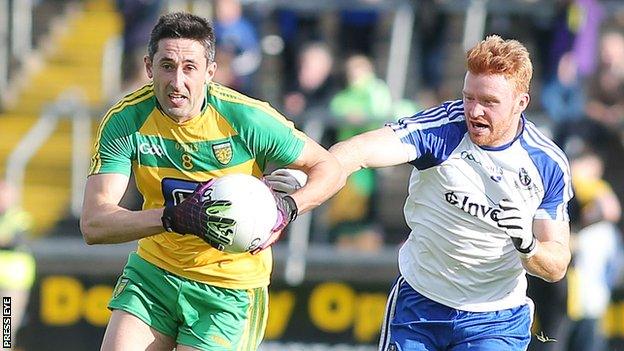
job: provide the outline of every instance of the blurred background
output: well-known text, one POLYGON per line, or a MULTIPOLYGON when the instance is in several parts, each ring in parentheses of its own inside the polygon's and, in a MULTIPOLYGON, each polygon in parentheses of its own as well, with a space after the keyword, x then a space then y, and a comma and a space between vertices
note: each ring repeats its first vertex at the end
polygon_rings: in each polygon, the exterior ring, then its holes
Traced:
MULTIPOLYGON (((210 18, 216 27, 218 72, 214 80, 272 104, 300 128, 325 146, 449 99, 461 98, 465 50, 491 32, 524 42, 531 53, 535 72, 531 87, 532 101, 526 115, 557 142, 570 158, 577 196, 571 205, 574 259, 566 280, 552 285, 531 278, 529 291, 537 306, 532 350, 624 350, 624 291, 620 204, 624 193, 624 1, 618 0, 291 0, 0 0, 0 293, 11 297, 12 349, 34 351, 57 350, 98 350, 110 313, 106 308, 116 278, 136 243, 89 247, 84 244, 77 224, 94 133, 100 118, 115 101, 147 82, 142 61, 151 29, 160 14, 183 9, 210 18)), ((303 216, 291 225, 287 237, 275 246, 275 268, 271 287, 269 324, 262 350, 375 350, 388 290, 397 273, 396 250, 409 233, 402 214, 410 166, 361 171, 352 176, 344 190, 311 214, 303 216)), ((132 185, 123 200, 124 207, 139 209, 142 201, 132 185)))

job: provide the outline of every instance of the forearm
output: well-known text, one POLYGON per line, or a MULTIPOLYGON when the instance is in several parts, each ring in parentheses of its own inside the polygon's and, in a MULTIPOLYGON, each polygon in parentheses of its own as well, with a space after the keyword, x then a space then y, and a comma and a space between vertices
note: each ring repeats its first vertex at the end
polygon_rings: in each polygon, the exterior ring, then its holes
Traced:
POLYGON ((565 276, 571 257, 570 250, 568 246, 556 241, 548 241, 546 242, 538 242, 538 245, 536 253, 528 259, 522 259, 522 263, 527 272, 532 275, 539 277, 544 280, 550 282, 555 282, 560 280, 565 276))
POLYGON ((128 242, 136 240, 159 233, 164 232, 161 219, 163 211, 163 208, 140 211, 132 211, 113 204, 103 204, 85 213, 81 218, 80 225, 86 244, 110 244, 128 242))
POLYGON ((329 152, 334 155, 342 167, 343 171, 341 175, 345 181, 348 176, 364 167, 364 162, 357 136, 346 141, 340 142, 330 147, 329 152))
POLYGON ((386 167, 403 164, 409 161, 409 155, 401 141, 389 127, 385 127, 358 135, 357 135, 345 141, 337 143, 329 149, 330 153, 334 155, 342 167, 345 178, 357 171, 364 168, 373 168, 386 167))
POLYGON ((306 172, 308 177, 306 185, 292 194, 291 195, 297 204, 299 214, 304 213, 318 206, 336 193, 344 186, 346 178, 343 174, 343 171, 338 162, 333 157, 325 160, 321 161, 312 167, 306 172))

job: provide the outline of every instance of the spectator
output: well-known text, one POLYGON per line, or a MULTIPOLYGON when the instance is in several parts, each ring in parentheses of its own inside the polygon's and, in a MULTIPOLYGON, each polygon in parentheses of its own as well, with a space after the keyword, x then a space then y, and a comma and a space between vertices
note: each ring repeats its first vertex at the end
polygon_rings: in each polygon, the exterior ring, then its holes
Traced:
POLYGON ((599 329, 600 322, 610 302, 611 290, 620 267, 622 254, 620 233, 615 223, 619 221, 621 213, 620 203, 610 186, 602 177, 603 171, 603 160, 591 150, 586 149, 572 156, 571 171, 580 214, 578 220, 581 229, 573 238, 573 267, 570 271, 570 316, 573 320, 568 351, 606 351, 606 341, 599 329))
POLYGON ((392 105, 392 100, 389 88, 386 83, 376 76, 373 65, 368 57, 361 55, 353 55, 346 60, 345 65, 345 71, 347 87, 338 93, 330 102, 330 108, 339 125, 345 126, 343 135, 339 135, 339 139, 345 139, 350 136, 358 134, 351 129, 370 129, 371 122, 382 121, 386 118, 391 111, 392 105))
POLYGON ((609 31, 604 33, 601 39, 599 65, 597 72, 591 79, 589 85, 589 97, 586 109, 587 115, 591 118, 610 126, 621 126, 624 115, 624 35, 617 31, 609 31))
POLYGON ((559 145, 566 149, 570 148, 569 144, 575 143, 579 139, 591 147, 601 158, 604 162, 604 178, 611 186, 619 199, 624 199, 624 182, 620 181, 624 178, 624 164, 621 157, 624 153, 624 146, 619 130, 608 126, 593 119, 587 118, 569 123, 564 130, 558 130, 554 140, 559 145))
MULTIPOLYGON (((385 82, 376 77, 372 62, 364 55, 355 55, 348 58, 345 64, 347 87, 338 93, 330 102, 330 108, 335 120, 338 141, 344 140, 359 133, 373 129, 381 124, 384 119, 388 118, 392 108, 392 101, 389 89, 385 82)), ((374 223, 374 206, 372 202, 376 188, 376 171, 371 169, 363 169, 353 174, 348 180, 345 187, 330 201, 328 221, 332 229, 330 234, 340 248, 355 247, 362 249, 374 250, 381 246, 383 235, 381 228, 374 223)))
POLYGON ((0 296, 11 298, 12 333, 11 338, 14 349, 18 348, 20 340, 16 340, 16 335, 21 326, 28 303, 30 291, 35 278, 35 259, 26 247, 26 234, 32 225, 30 215, 15 205, 15 191, 7 182, 0 181, 0 268, 0 296))
POLYGON ((303 122, 308 119, 314 117, 324 117, 328 114, 327 107, 331 98, 335 92, 334 79, 331 78, 333 63, 333 58, 329 49, 325 44, 318 42, 314 42, 306 45, 303 49, 300 55, 298 65, 297 78, 290 86, 284 98, 284 110, 286 114, 297 122, 303 122))
POLYGON ((156 22, 163 6, 163 0, 117 0, 117 9, 121 13, 123 20, 123 47, 122 70, 122 91, 128 91, 133 90, 148 82, 143 69, 143 60, 146 50, 146 44, 149 39, 151 29, 156 22))
POLYGON ((292 10, 287 8, 278 8, 275 15, 279 30, 279 34, 284 43, 284 48, 281 56, 282 76, 283 81, 282 85, 290 89, 289 85, 291 78, 297 75, 297 64, 303 43, 315 42, 324 40, 321 30, 320 21, 318 12, 309 11, 305 12, 292 10))
POLYGON ((555 130, 567 122, 579 120, 584 116, 585 96, 582 84, 579 79, 575 59, 571 52, 563 54, 560 59, 557 68, 557 74, 546 82, 542 90, 541 98, 543 107, 547 113, 549 118, 555 125, 555 130))
POLYGON ((242 6, 239 0, 218 0, 216 3, 216 14, 215 27, 217 47, 217 52, 220 52, 218 59, 228 57, 223 61, 216 61, 220 66, 229 65, 233 79, 229 86, 245 93, 251 93, 253 89, 253 75, 259 68, 261 61, 261 51, 257 33, 255 28, 251 22, 243 16, 243 11, 242 6))

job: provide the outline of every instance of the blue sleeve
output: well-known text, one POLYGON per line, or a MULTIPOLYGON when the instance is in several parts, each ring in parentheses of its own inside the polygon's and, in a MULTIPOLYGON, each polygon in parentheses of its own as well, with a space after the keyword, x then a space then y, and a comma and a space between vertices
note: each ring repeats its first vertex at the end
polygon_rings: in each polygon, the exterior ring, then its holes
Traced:
POLYGON ((530 157, 538 170, 540 174, 544 190, 544 196, 534 218, 540 219, 569 220, 568 209, 568 202, 573 197, 569 165, 566 156, 560 149, 533 126, 530 126, 524 130, 527 131, 520 140, 523 146, 529 153, 530 157))
POLYGON ((421 170, 441 164, 453 151, 462 140, 467 130, 464 120, 462 100, 448 102, 436 107, 422 111, 411 117, 402 118, 398 122, 386 124, 391 127, 403 143, 410 146, 410 164, 421 170))
POLYGON ((566 209, 566 218, 567 216, 567 201, 563 200, 565 199, 565 185, 564 174, 560 168, 556 167, 551 167, 550 169, 546 169, 546 171, 542 176, 545 188, 545 193, 542 202, 538 208, 547 212, 552 219, 558 218, 557 211, 560 205, 565 201, 566 206, 562 206, 566 209))

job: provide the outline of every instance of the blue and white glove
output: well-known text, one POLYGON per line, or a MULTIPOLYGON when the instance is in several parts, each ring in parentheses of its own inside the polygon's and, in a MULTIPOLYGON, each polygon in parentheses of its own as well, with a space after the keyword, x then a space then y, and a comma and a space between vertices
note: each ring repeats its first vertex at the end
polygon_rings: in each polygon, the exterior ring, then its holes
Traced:
POLYGON ((522 258, 528 258, 534 255, 537 249, 537 241, 532 232, 532 218, 527 218, 511 200, 504 199, 499 202, 499 206, 502 211, 498 216, 497 226, 505 230, 506 234, 510 237, 516 249, 520 254, 522 258))

